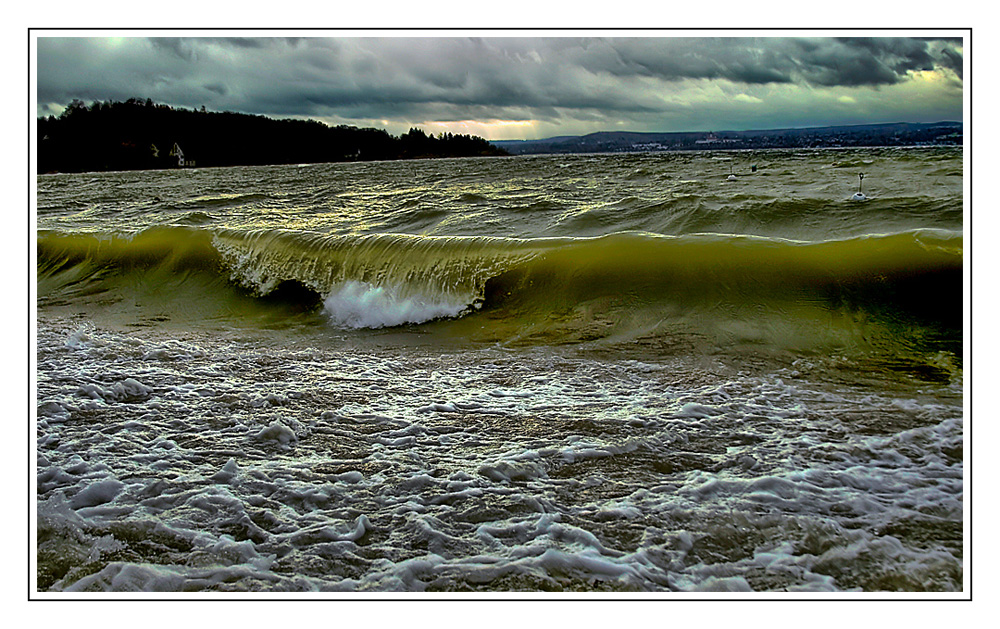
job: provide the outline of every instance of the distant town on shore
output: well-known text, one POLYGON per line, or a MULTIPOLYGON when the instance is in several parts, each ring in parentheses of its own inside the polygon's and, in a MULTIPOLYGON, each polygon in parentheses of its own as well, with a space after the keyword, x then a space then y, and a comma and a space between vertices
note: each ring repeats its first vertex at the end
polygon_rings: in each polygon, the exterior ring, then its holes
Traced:
POLYGON ((650 133, 630 132, 601 132, 578 136, 562 136, 536 140, 505 140, 491 142, 513 154, 629 152, 699 150, 732 150, 794 148, 820 148, 882 146, 914 146, 961 145, 963 141, 963 126, 961 122, 948 121, 932 123, 895 123, 740 131, 650 133))
POLYGON ((414 127, 398 138, 384 130, 340 125, 332 127, 316 120, 276 119, 241 113, 182 109, 133 98, 123 102, 71 102, 61 115, 37 118, 37 173, 105 171, 248 165, 264 165, 557 153, 585 153, 881 146, 923 146, 962 145, 964 128, 961 122, 900 123, 741 131, 647 133, 633 132, 606 132, 532 140, 487 140, 477 136, 445 133, 434 136, 414 127))

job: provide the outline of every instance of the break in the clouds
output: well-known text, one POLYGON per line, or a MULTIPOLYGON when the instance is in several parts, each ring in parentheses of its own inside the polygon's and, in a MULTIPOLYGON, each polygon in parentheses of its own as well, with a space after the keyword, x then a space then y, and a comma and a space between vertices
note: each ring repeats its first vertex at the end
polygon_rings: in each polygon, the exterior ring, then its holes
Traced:
POLYGON ((379 127, 398 135, 414 125, 430 132, 474 133, 492 139, 532 138, 606 130, 671 131, 775 128, 875 122, 961 120, 963 115, 963 39, 958 37, 759 37, 535 37, 221 37, 49 37, 42 33, 37 37, 37 114, 57 113, 72 100, 124 100, 135 97, 180 107, 251 113, 283 118, 316 118, 328 123, 379 127))

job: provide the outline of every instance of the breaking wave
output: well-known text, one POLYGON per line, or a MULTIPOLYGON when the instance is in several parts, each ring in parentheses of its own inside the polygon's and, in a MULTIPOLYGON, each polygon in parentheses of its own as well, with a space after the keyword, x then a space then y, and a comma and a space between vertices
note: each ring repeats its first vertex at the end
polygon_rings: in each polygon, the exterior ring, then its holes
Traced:
POLYGON ((45 232, 38 237, 39 299, 71 300, 116 288, 119 293, 146 282, 158 295, 158 306, 169 308, 173 291, 184 291, 183 303, 239 299, 322 313, 327 324, 348 329, 380 328, 475 316, 480 329, 496 330, 500 336, 545 328, 548 342, 567 342, 597 336, 615 334, 630 326, 637 328, 683 322, 704 332, 708 321, 716 328, 773 329, 778 321, 793 321, 800 337, 818 323, 842 336, 846 325, 854 338, 872 334, 872 321, 883 330, 882 337, 961 338, 963 239, 959 231, 925 230, 815 242, 721 234, 670 236, 627 231, 594 238, 513 239, 490 237, 383 235, 339 236, 279 230, 239 231, 172 226, 147 229, 131 237, 45 232))

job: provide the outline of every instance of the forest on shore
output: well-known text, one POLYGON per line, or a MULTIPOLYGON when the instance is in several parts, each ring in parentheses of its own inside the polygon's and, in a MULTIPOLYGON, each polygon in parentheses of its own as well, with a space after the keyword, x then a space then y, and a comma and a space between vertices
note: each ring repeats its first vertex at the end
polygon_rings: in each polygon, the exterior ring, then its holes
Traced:
POLYGON ((76 99, 58 116, 38 117, 37 173, 157 169, 173 168, 334 162, 507 155, 507 151, 478 136, 445 133, 434 136, 414 127, 398 138, 381 129, 340 125, 332 127, 316 120, 274 119, 259 115, 182 109, 133 98, 124 102, 96 101, 89 105, 76 99))

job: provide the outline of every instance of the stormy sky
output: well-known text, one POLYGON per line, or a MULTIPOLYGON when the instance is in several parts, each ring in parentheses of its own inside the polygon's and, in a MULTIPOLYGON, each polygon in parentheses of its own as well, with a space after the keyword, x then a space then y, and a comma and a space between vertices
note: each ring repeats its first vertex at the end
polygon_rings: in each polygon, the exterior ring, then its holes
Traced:
POLYGON ((292 32, 292 37, 270 37, 267 30, 250 37, 219 36, 153 37, 126 36, 90 37, 86 32, 37 32, 37 115, 58 114, 72 99, 123 101, 134 97, 185 108, 244 112, 278 118, 314 118, 330 124, 383 128, 397 135, 417 126, 428 132, 470 133, 492 139, 527 139, 610 130, 645 131, 694 131, 759 129, 877 122, 963 120, 963 32, 917 33, 920 37, 870 37, 867 30, 838 37, 815 37, 809 31, 791 36, 779 32, 767 37, 701 37, 698 31, 654 32, 649 36, 605 37, 599 32, 563 32, 542 36, 514 37, 503 31, 428 36, 420 32, 394 31, 376 36, 354 31, 345 36, 292 32))

